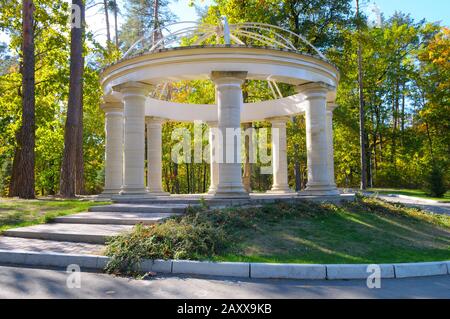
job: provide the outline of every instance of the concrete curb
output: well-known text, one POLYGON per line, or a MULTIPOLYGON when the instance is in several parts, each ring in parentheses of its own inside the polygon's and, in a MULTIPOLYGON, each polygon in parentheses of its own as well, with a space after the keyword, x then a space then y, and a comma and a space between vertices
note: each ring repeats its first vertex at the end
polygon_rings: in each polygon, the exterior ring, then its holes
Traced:
POLYGON ((449 262, 430 262, 426 263, 421 263, 407 264, 408 263, 401 264, 394 264, 396 276, 398 278, 419 277, 441 275, 450 274, 450 272, 448 268, 449 262))
POLYGON ((252 278, 295 279, 326 279, 326 274, 327 270, 325 265, 306 264, 281 264, 259 263, 250 263, 251 270, 250 277, 252 278))
POLYGON ((172 260, 172 273, 177 274, 184 274, 207 275, 221 276, 240 277, 250 277, 250 267, 249 263, 229 262, 208 262, 194 261, 176 260, 172 260))
MULTIPOLYGON (((281 264, 234 262, 210 262, 179 260, 142 260, 139 269, 145 272, 149 271, 163 273, 200 275, 251 278, 294 279, 323 280, 366 279, 374 272, 370 264, 333 264, 327 265, 317 264, 281 264)), ((73 263, 85 269, 94 270, 103 270, 110 258, 106 256, 66 254, 43 252, 45 253, 14 250, 0 250, 0 264, 27 266, 52 267, 65 268, 73 263)), ((381 277, 394 279, 443 275, 450 275, 450 260, 449 261, 435 262, 392 264, 379 264, 381 277)))
MULTIPOLYGON (((372 268, 370 265, 364 264, 345 264, 339 265, 338 263, 333 265, 326 265, 327 271, 327 279, 331 280, 342 279, 367 279, 368 276, 373 273, 372 268)), ((394 266, 389 264, 379 264, 380 271, 381 278, 391 279, 396 278, 394 268, 394 266)))

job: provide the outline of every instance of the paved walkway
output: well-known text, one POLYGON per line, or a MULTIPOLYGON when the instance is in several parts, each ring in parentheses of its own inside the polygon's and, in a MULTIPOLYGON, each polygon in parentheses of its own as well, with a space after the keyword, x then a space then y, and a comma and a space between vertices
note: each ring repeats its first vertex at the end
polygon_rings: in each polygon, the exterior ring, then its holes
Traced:
POLYGON ((450 276, 390 280, 386 279, 381 281, 382 289, 367 289, 365 281, 358 280, 338 281, 304 281, 282 280, 249 280, 227 279, 215 277, 207 278, 177 277, 159 277, 149 280, 136 280, 114 277, 108 275, 95 273, 81 273, 81 288, 68 289, 66 285, 68 273, 61 271, 23 268, 5 267, 0 267, 0 298, 148 298, 267 298, 415 298, 441 298, 450 299, 450 276))
POLYGON ((32 239, 1 236, 0 237, 0 250, 10 250, 25 251, 47 253, 77 254, 96 255, 102 255, 105 248, 104 245, 71 242, 59 241, 32 239))
POLYGON ((417 207, 422 209, 433 213, 440 214, 450 215, 450 203, 440 203, 436 201, 434 202, 427 200, 422 200, 414 198, 398 197, 387 195, 378 195, 377 197, 384 200, 389 202, 400 203, 406 206, 411 207, 417 207))

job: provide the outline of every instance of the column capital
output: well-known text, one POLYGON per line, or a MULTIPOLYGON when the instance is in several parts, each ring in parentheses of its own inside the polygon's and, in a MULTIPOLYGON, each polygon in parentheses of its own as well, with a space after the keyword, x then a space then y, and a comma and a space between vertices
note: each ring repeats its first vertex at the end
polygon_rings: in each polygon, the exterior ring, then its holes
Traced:
POLYGON ((162 124, 167 121, 167 119, 159 117, 151 116, 146 116, 145 119, 145 123, 148 124, 162 124))
POLYGON ((123 103, 115 101, 116 102, 108 102, 102 101, 102 103, 100 106, 100 107, 104 112, 106 114, 114 113, 118 113, 122 114, 124 109, 123 103))
POLYGON ((247 76, 247 72, 245 71, 212 71, 210 77, 210 78, 216 85, 227 84, 236 84, 240 85, 243 83, 247 76))
POLYGON ((290 122, 290 117, 288 116, 277 116, 275 117, 271 117, 264 119, 267 121, 271 122, 273 126, 273 124, 286 124, 289 120, 290 122))
POLYGON ((327 105, 327 111, 329 112, 333 112, 338 106, 338 105, 334 103, 328 102, 327 105))
POLYGON ((305 95, 307 99, 316 98, 326 98, 327 92, 335 90, 335 87, 326 83, 322 82, 309 82, 309 83, 298 85, 297 88, 298 93, 301 93, 305 95))
POLYGON ((115 86, 113 88, 114 91, 119 92, 125 95, 130 96, 134 96, 132 95, 139 96, 147 96, 149 93, 154 87, 153 85, 141 82, 131 81, 130 82, 126 82, 115 86))
POLYGON ((218 121, 207 121, 206 123, 210 128, 212 127, 217 128, 218 126, 218 121))

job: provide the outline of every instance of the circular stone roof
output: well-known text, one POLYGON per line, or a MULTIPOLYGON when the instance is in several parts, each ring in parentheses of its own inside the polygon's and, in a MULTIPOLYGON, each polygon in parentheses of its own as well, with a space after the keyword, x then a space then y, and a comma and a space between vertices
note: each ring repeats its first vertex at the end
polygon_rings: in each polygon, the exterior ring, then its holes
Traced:
MULTIPOLYGON (((204 80, 209 79, 212 71, 246 71, 248 79, 287 83, 297 86, 313 82, 321 82, 332 88, 329 93, 327 99, 328 103, 333 104, 335 99, 335 90, 339 81, 339 72, 336 67, 320 58, 292 51, 263 47, 252 47, 236 45, 224 45, 220 46, 200 46, 165 49, 124 59, 104 69, 101 75, 101 84, 105 96, 121 101, 121 93, 113 91, 115 86, 128 82, 140 82, 153 85, 184 80, 204 80)), ((147 98, 146 116, 156 116, 178 121, 217 121, 216 105, 201 105, 177 103, 147 98)), ((243 106, 241 117, 243 122, 247 121, 262 120, 270 117, 289 116, 303 112, 304 95, 300 93, 287 97, 255 103, 247 103, 243 106)))

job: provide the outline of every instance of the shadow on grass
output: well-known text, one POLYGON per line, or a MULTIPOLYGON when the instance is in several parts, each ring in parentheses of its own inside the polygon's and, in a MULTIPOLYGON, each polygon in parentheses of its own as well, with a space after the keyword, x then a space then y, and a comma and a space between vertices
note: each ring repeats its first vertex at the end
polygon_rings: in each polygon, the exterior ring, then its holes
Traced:
POLYGON ((16 213, 12 213, 5 215, 7 216, 1 215, 0 216, 0 227, 5 226, 9 226, 26 223, 26 222, 30 222, 33 218, 33 216, 23 214, 22 212, 14 212, 16 213))
POLYGON ((220 256, 215 257, 216 260, 276 262, 318 263, 357 263, 380 262, 401 262, 439 260, 450 259, 450 235, 449 228, 443 227, 440 222, 422 215, 426 213, 399 207, 378 201, 366 200, 354 202, 340 206, 311 204, 311 211, 322 211, 313 217, 295 216, 280 219, 277 223, 263 224, 251 231, 247 230, 235 232, 234 241, 239 243, 220 256))

